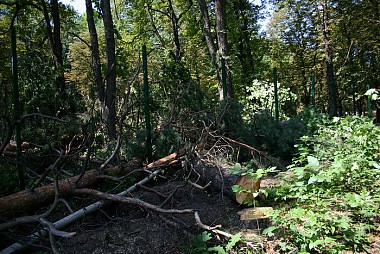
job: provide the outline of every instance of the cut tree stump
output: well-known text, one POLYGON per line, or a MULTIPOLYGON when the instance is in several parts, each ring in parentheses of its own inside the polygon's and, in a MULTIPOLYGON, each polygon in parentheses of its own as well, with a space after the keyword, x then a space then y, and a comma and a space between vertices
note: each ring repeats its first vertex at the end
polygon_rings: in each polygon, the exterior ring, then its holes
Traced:
POLYGON ((274 210, 273 209, 272 207, 250 207, 252 208, 247 208, 240 211, 238 213, 240 216, 240 220, 246 221, 253 220, 265 219, 270 217, 269 213, 274 210))

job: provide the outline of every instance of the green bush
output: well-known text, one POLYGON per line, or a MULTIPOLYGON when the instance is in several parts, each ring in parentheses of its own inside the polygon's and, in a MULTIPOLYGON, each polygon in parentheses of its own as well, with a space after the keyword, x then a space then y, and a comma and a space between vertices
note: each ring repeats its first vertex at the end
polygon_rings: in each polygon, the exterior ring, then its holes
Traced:
POLYGON ((298 145, 299 153, 294 159, 284 177, 275 189, 276 193, 276 201, 281 201, 281 207, 273 212, 273 225, 264 231, 269 236, 278 236, 282 241, 279 246, 283 252, 295 251, 303 253, 315 252, 320 253, 339 253, 343 250, 362 251, 368 248, 370 233, 377 229, 376 222, 379 218, 380 190, 380 160, 379 156, 380 142, 380 129, 372 124, 370 120, 358 117, 335 118, 329 121, 325 116, 319 123, 315 123, 316 134, 312 136, 303 136, 301 144, 298 145))
POLYGON ((262 150, 266 151, 274 156, 280 157, 284 159, 290 159, 296 151, 294 146, 300 137, 306 134, 307 130, 305 124, 301 120, 297 119, 293 119, 285 121, 279 122, 266 111, 264 111, 255 115, 251 121, 250 127, 251 131, 250 133, 254 136, 254 146, 262 150))
POLYGON ((17 168, 11 165, 7 165, 3 164, 5 165, 0 165, 0 180, 1 178, 0 185, 0 196, 3 196, 8 195, 18 190, 19 183, 18 182, 18 177, 17 168))

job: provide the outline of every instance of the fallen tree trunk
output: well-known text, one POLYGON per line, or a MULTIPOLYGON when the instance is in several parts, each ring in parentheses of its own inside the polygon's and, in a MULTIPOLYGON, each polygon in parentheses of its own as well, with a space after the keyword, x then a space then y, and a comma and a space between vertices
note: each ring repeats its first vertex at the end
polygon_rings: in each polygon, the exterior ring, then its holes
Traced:
MULTIPOLYGON (((32 191, 26 190, 22 191, 0 198, 0 218, 12 218, 21 214, 34 211, 41 207, 50 203, 54 200, 55 193, 54 184, 51 184, 36 188, 32 191)), ((75 184, 79 176, 75 176, 58 182, 60 197, 67 197, 73 195, 75 189, 88 188, 95 186, 98 180, 103 178, 99 175, 97 175, 95 169, 90 171, 87 171, 76 185, 75 184)), ((178 162, 177 158, 185 154, 182 150, 177 153, 171 154, 147 165, 144 169, 149 169, 161 167, 178 162)), ((105 171, 116 173, 127 173, 116 166, 106 168, 105 171)))
MULTIPOLYGON (((0 218, 7 218, 16 216, 26 212, 34 211, 44 205, 48 204, 54 200, 55 192, 54 184, 52 184, 33 189, 33 191, 27 190, 22 191, 0 198, 0 218)), ((98 180, 94 170, 86 172, 75 187, 75 183, 78 178, 78 176, 71 177, 67 179, 58 181, 60 196, 65 197, 72 195, 75 188, 86 188, 94 186, 98 180)))
MULTIPOLYGON (((92 213, 96 211, 100 208, 112 202, 113 201, 107 200, 102 200, 96 202, 81 209, 73 213, 68 216, 61 219, 52 224, 55 228, 59 230, 64 228, 74 222, 82 218, 86 215, 92 213)), ((0 251, 1 254, 7 254, 16 252, 20 251, 40 238, 48 235, 48 228, 43 229, 38 231, 29 236, 30 241, 27 244, 23 243, 15 243, 7 248, 0 251)), ((153 163, 147 165, 144 170, 161 167, 168 165, 172 165, 179 162, 178 157, 182 156, 184 151, 180 151, 180 152, 169 155, 153 163)), ((155 177, 160 173, 161 169, 152 172, 146 177, 126 190, 120 193, 113 196, 115 200, 120 201, 117 197, 123 197, 127 195, 138 187, 146 183, 150 180, 155 177)), ((174 210, 168 210, 165 212, 179 212, 174 210)), ((186 212, 192 212, 192 210, 183 210, 186 212)), ((87 192, 84 189, 82 193, 87 192)))
MULTIPOLYGON (((108 200, 102 200, 96 202, 81 209, 53 223, 54 227, 59 230, 64 228, 76 221, 82 218, 86 215, 92 213, 96 211, 100 208, 112 202, 108 200)), ((48 232, 45 228, 34 233, 29 236, 30 241, 26 244, 17 242, 10 246, 0 252, 2 254, 8 254, 21 251, 22 249, 26 248, 28 244, 32 244, 40 238, 48 235, 48 232)), ((156 171, 152 173, 148 176, 137 183, 130 187, 125 191, 116 195, 121 197, 125 196, 137 188, 137 187, 146 183, 153 178, 156 177, 160 170, 156 170, 156 171)))

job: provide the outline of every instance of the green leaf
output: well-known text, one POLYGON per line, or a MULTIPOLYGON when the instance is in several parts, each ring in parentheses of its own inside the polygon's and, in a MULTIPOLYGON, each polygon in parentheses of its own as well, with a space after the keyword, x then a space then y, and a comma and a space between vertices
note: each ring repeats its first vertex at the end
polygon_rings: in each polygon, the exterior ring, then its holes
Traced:
POLYGON ((308 184, 311 184, 318 181, 318 177, 319 176, 315 175, 311 177, 310 177, 308 181, 308 184))
POLYGON ((274 236, 275 232, 277 229, 276 227, 272 226, 269 227, 263 230, 263 234, 267 235, 269 237, 274 236))
POLYGON ((313 249, 317 246, 322 245, 325 241, 322 239, 323 240, 319 239, 321 240, 317 240, 309 243, 309 248, 312 249, 313 249))
POLYGON ((208 251, 211 252, 213 251, 218 253, 219 254, 228 254, 224 249, 222 246, 214 246, 216 247, 212 247, 208 248, 208 251))
POLYGON ((226 246, 226 251, 230 251, 235 245, 235 244, 241 240, 242 235, 240 232, 232 236, 227 245, 226 246))
POLYGON ((232 185, 231 187, 232 191, 236 193, 241 191, 241 186, 239 185, 232 185))
POLYGON ((212 239, 211 236, 211 234, 205 231, 200 234, 199 234, 194 237, 193 241, 195 245, 202 243, 204 243, 212 239))
POLYGON ((307 156, 308 164, 310 166, 314 168, 318 167, 319 165, 319 160, 315 157, 311 156, 307 156))
POLYGON ((242 167, 240 163, 236 163, 234 167, 230 168, 230 172, 234 174, 238 174, 242 172, 242 167))

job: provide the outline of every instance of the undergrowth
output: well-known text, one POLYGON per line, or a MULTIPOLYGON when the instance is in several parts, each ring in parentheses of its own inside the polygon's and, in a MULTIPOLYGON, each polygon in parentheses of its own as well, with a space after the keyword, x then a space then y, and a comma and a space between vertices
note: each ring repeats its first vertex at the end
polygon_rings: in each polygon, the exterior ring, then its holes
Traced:
POLYGON ((301 143, 297 145, 298 153, 282 179, 272 191, 273 202, 280 206, 272 212, 272 225, 264 230, 265 234, 280 241, 277 251, 285 253, 293 252, 302 253, 340 253, 344 250, 357 251, 366 251, 369 247, 371 234, 379 229, 380 179, 380 128, 373 125, 370 120, 359 117, 350 117, 329 119, 323 116, 309 117, 308 127, 314 131, 314 135, 301 137, 301 143))

